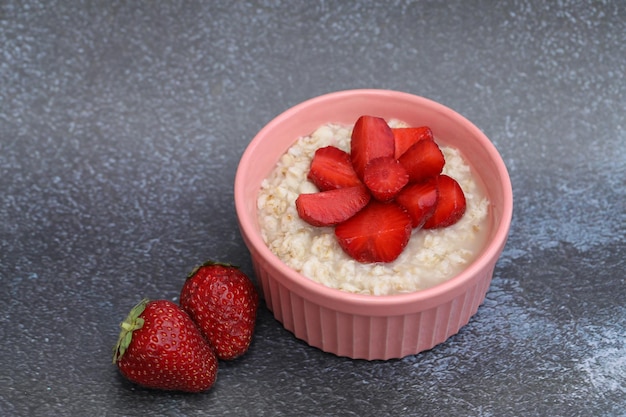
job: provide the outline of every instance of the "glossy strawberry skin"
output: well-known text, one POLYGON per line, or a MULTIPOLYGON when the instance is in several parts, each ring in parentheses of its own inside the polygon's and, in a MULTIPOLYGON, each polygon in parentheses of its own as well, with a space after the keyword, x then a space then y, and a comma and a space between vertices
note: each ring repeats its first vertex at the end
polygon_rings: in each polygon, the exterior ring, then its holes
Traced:
POLYGON ((395 141, 395 158, 397 159, 411 146, 421 140, 434 140, 433 131, 427 126, 421 126, 419 127, 414 127, 392 128, 395 141))
POLYGON ((371 196, 363 184, 358 186, 321 191, 316 193, 304 194, 299 195, 295 202, 296 207, 299 217, 311 225, 319 227, 333 226, 350 218, 360 210, 370 201, 371 196))
POLYGON ((123 323, 119 341, 115 348, 113 360, 123 375, 131 381, 147 388, 189 392, 200 392, 210 389, 216 380, 218 368, 218 361, 213 351, 191 318, 175 303, 166 300, 142 301, 131 312, 123 323))
POLYGON ((435 178, 423 182, 410 184, 400 191, 394 200, 408 212, 412 219, 412 228, 419 228, 423 226, 427 220, 431 217, 435 210, 439 194, 437 183, 437 179, 435 178))
POLYGON ((232 360, 244 354, 249 348, 254 332, 259 299, 256 289, 250 279, 236 267, 231 265, 211 262, 207 262, 191 271, 181 291, 180 304, 198 326, 201 332, 213 348, 218 358, 224 360, 232 360))
POLYGON ((365 168, 363 181, 372 194, 374 198, 382 202, 390 201, 409 181, 409 176, 405 168, 398 160, 393 157, 378 157, 369 162, 365 168))
POLYGON ((439 195, 434 211, 430 218, 423 225, 423 229, 431 229, 447 227, 452 225, 459 221, 464 214, 466 209, 466 201, 464 193, 457 181, 451 177, 442 174, 436 178, 439 195))
POLYGON ((328 146, 317 149, 312 160, 307 178, 316 185, 319 190, 324 191, 332 189, 350 187, 362 184, 357 176, 352 165, 350 154, 334 146, 328 146))
POLYGON ((379 157, 383 157, 394 156, 395 148, 395 140, 391 129, 383 118, 365 115, 356 120, 351 136, 351 148, 350 153, 353 166, 356 173, 359 179, 363 180, 364 171, 367 164, 372 160, 379 157))
POLYGON ((410 238, 412 229, 410 216, 399 206, 393 202, 384 204, 373 199, 364 209, 348 220, 335 227, 335 234, 339 244, 346 253, 354 259, 361 263, 392 262, 402 253, 410 238))
POLYGON ((410 182, 420 182, 435 177, 441 173, 445 164, 445 158, 439 147, 434 141, 427 140, 423 140, 414 144, 400 156, 399 161, 405 168, 409 175, 410 182))

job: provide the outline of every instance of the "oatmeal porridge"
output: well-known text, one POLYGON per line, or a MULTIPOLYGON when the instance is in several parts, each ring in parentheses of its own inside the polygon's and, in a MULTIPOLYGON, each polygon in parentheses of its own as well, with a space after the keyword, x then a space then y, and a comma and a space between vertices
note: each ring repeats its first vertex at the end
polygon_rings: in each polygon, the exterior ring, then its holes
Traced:
MULTIPOLYGON (((318 192, 317 187, 306 178, 315 151, 320 147, 335 146, 345 151, 350 152, 351 126, 329 124, 320 127, 309 136, 299 138, 280 159, 273 171, 262 183, 257 202, 259 223, 263 239, 273 253, 289 266, 310 279, 332 288, 354 293, 374 295, 387 295, 417 291, 434 286, 454 276, 471 263, 483 246, 487 231, 486 221, 489 204, 484 194, 472 176, 470 167, 456 149, 446 146, 440 146, 446 161, 443 173, 457 180, 465 195, 467 206, 464 216, 455 224, 445 228, 428 230, 414 229, 408 244, 400 256, 394 262, 365 264, 354 260, 343 251, 337 241, 332 227, 314 227, 300 218, 296 210, 295 201, 300 194, 318 192)), ((398 127, 405 125, 396 121, 391 121, 389 126, 398 127)))

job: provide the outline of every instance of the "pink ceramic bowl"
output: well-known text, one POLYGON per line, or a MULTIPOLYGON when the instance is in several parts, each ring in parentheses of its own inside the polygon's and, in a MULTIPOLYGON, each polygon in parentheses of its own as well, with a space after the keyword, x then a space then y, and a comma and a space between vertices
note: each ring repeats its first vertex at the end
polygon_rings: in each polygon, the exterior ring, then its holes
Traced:
POLYGON ((310 345, 336 355, 369 360, 399 358, 429 349, 446 340, 468 322, 483 301, 491 281, 495 264, 503 249, 508 235, 512 213, 512 191, 509 175, 501 157, 491 142, 476 126, 454 111, 433 101, 406 93, 384 90, 352 90, 327 94, 304 102, 282 113, 263 128, 245 150, 237 170, 234 188, 236 210, 242 235, 251 255, 255 272, 268 307, 287 330, 310 345), (487 191, 489 201, 488 240, 478 258, 463 271, 449 280, 432 288, 407 294, 383 296, 353 294, 330 288, 306 278, 286 265, 268 249, 260 234, 257 216, 257 197, 261 182, 275 166, 279 158, 299 137, 308 135, 321 125, 331 122, 353 124, 363 114, 402 120, 414 126, 427 125, 431 127, 438 142, 456 147, 460 150, 487 191))

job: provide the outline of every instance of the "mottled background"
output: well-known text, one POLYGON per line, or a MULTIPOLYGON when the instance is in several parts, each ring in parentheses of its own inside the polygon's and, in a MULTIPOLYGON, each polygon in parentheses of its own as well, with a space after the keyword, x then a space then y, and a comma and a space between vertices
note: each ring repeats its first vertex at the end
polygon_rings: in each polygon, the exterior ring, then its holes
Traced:
POLYGON ((30 1, 0 0, 0 295, 0 415, 7 416, 233 415, 240 416, 336 415, 513 416, 626 416, 626 202, 626 3, 621 1, 359 1, 30 1), (182 280, 194 265, 207 258, 232 261, 252 275, 250 260, 237 228, 232 187, 238 159, 255 133, 273 117, 300 101, 328 92, 353 88, 382 88, 406 91, 436 100, 468 117, 494 141, 510 171, 516 201, 511 233, 483 307, 461 332, 433 350, 400 360, 370 362, 334 357, 294 339, 262 306, 255 340, 247 356, 221 367, 216 386, 206 394, 194 395, 148 391, 124 381, 110 361, 120 321, 140 297, 177 299, 182 280))

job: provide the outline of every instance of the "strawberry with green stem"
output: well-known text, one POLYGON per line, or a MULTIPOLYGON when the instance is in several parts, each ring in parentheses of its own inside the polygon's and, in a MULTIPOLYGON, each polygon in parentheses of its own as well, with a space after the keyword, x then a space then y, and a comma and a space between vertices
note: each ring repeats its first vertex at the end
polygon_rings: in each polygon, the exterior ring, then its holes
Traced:
POLYGON ((114 349, 113 362, 124 376, 131 381, 147 388, 191 392, 200 392, 210 389, 217 379, 218 363, 215 354, 190 317, 176 304, 167 300, 151 300, 145 299, 134 307, 120 326, 121 330, 117 343, 114 349))

